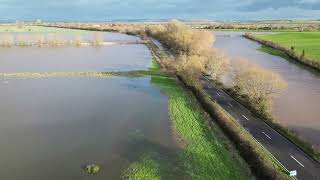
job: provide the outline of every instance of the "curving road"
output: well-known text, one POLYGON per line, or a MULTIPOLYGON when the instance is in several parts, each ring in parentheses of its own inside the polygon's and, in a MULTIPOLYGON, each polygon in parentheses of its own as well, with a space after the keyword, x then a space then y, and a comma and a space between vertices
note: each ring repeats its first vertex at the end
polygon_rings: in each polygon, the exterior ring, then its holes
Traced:
POLYGON ((201 80, 204 90, 214 99, 231 115, 246 129, 251 133, 253 137, 265 147, 288 171, 296 170, 297 174, 296 179, 303 180, 320 180, 320 163, 314 160, 301 150, 297 146, 274 130, 269 126, 262 120, 255 116, 246 108, 239 103, 225 92, 215 87, 211 86, 209 80, 203 77, 201 80))

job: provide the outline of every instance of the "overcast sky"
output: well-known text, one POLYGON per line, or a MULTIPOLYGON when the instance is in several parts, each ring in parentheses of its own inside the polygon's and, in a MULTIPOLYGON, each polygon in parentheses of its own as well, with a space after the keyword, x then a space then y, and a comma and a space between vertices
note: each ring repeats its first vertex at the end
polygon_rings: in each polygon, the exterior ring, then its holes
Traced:
POLYGON ((39 19, 53 21, 105 21, 121 19, 169 19, 173 18, 184 19, 201 19, 224 20, 261 20, 265 19, 269 20, 276 19, 320 19, 320 0, 0 0, 0 20, 32 20, 39 19))

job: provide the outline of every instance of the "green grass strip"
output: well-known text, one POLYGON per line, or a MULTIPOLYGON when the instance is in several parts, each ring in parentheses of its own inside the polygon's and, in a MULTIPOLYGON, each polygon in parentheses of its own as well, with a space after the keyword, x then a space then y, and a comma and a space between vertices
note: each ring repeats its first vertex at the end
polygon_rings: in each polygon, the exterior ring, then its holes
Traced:
POLYGON ((191 94, 185 91, 182 87, 177 84, 176 80, 167 78, 162 78, 152 77, 151 81, 156 86, 163 90, 169 98, 169 111, 171 118, 173 127, 184 139, 188 141, 188 144, 180 155, 179 159, 183 164, 185 173, 188 179, 214 179, 227 180, 235 178, 239 180, 244 179, 249 179, 244 174, 241 168, 243 168, 237 160, 232 158, 232 154, 225 148, 222 141, 215 136, 209 129, 209 128, 205 122, 204 114, 199 105, 191 94))

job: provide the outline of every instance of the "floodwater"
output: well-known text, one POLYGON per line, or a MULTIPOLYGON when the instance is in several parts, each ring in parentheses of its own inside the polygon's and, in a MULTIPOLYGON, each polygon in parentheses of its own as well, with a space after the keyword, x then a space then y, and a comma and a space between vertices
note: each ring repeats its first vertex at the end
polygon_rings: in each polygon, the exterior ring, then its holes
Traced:
POLYGON ((79 30, 67 29, 62 28, 44 27, 28 26, 20 28, 16 27, 17 26, 7 27, 1 27, 0 25, 0 32, 1 30, 0 39, 4 36, 12 36, 13 38, 17 38, 17 36, 26 36, 27 34, 27 39, 32 41, 37 42, 37 38, 39 38, 39 36, 44 36, 44 38, 48 38, 48 36, 52 38, 67 40, 72 40, 76 37, 80 37, 83 41, 88 42, 92 41, 94 34, 99 34, 101 37, 103 41, 112 42, 124 41, 127 42, 141 42, 140 38, 136 36, 128 35, 122 33, 112 32, 99 32, 79 30))
POLYGON ((146 46, 141 44, 115 44, 113 45, 109 45, 97 47, 88 46, 84 47, 68 47, 50 48, 28 47, 22 48, 18 47, 4 48, 0 48, 0 72, 55 72, 72 72, 115 71, 143 70, 148 68, 151 62, 152 55, 146 46))
POLYGON ((150 85, 150 78, 123 78, 117 77, 109 78, 87 77, 48 77, 46 78, 1 78, 0 89, 0 112, 1 116, 0 127, 0 173, 2 179, 11 180, 31 179, 36 180, 70 180, 93 179, 97 180, 108 179, 119 179, 124 170, 132 163, 139 160, 142 154, 150 152, 167 153, 175 153, 178 149, 173 139, 167 107, 167 97, 161 94, 160 90, 150 85), (101 172, 93 176, 88 175, 82 170, 83 164, 94 163, 102 166, 101 172))
POLYGON ((255 50, 261 46, 261 45, 253 41, 248 40, 240 36, 244 33, 226 32, 216 32, 217 38, 215 43, 215 47, 220 48, 229 56, 234 60, 239 60, 239 58, 245 58, 254 63, 266 69, 279 73, 288 84, 288 88, 278 95, 274 100, 273 107, 272 106, 274 116, 278 121, 294 130, 300 135, 320 147, 320 77, 320 72, 315 72, 303 66, 276 56, 270 55, 266 53, 255 50))
MULTIPOLYGON (((137 78, 115 77, 43 77, 39 78, 5 77, 0 77, 0 112, 1 116, 0 125, 0 169, 1 179, 12 180, 30 179, 35 180, 81 180, 91 179, 95 180, 114 179, 119 179, 127 168, 147 153, 158 154, 163 158, 175 156, 180 149, 177 144, 172 132, 168 110, 168 99, 155 87, 150 82, 150 77, 137 78), (84 172, 84 166, 93 163, 101 165, 101 171, 96 175, 89 175, 84 172)), ((21 47, 0 48, 0 73, 31 72, 90 72, 143 70, 148 68, 151 62, 151 54, 147 47, 141 44, 116 44, 98 47, 61 47, 55 48, 21 47)), ((116 33, 103 33, 105 39, 109 41, 137 41, 137 37, 124 35, 116 33)), ((61 34, 68 37, 67 33, 61 34)), ((84 37, 93 35, 89 34, 84 37)))

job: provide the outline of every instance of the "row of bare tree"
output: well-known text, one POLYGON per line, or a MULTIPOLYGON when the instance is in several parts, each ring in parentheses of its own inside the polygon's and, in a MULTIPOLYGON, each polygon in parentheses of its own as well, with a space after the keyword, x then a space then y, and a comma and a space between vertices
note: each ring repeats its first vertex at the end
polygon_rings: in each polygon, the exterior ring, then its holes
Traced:
POLYGON ((210 75, 212 79, 221 82, 221 78, 227 75, 231 77, 233 88, 237 91, 239 95, 243 95, 247 96, 249 101, 259 110, 260 109, 269 110, 272 99, 282 89, 286 87, 286 83, 278 74, 261 68, 256 65, 250 64, 249 61, 230 61, 221 50, 212 47, 216 37, 213 33, 205 31, 196 31, 176 20, 174 20, 164 25, 149 26, 146 30, 148 34, 158 39, 175 54, 174 59, 172 58, 165 60, 164 63, 167 68, 187 77, 194 82, 198 82, 199 77, 204 73, 210 75))

